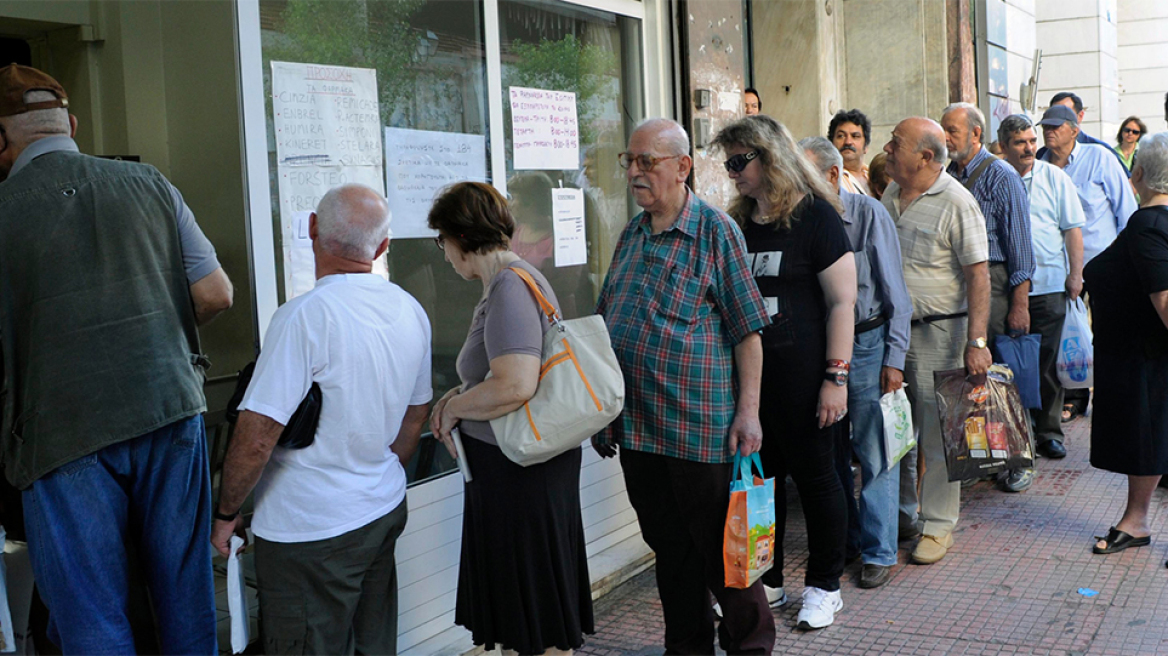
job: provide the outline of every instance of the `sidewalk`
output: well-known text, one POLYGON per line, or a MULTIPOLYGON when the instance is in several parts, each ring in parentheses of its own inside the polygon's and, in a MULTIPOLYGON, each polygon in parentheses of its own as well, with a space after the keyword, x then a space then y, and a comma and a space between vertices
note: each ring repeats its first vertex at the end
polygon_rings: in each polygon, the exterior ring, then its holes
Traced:
MULTIPOLYGON (((1152 546, 1105 556, 1091 554, 1092 536, 1102 534, 1121 517, 1126 495, 1126 478, 1089 467, 1089 419, 1079 419, 1065 426, 1069 456, 1062 460, 1038 460, 1038 475, 1031 489, 1021 494, 1002 493, 984 482, 963 491, 961 520, 954 534, 955 544, 942 562, 929 566, 907 565, 910 543, 903 543, 893 580, 879 589, 858 589, 859 563, 848 567, 842 585, 844 607, 830 628, 807 633, 794 629, 807 556, 805 524, 793 485, 789 489, 786 578, 793 603, 775 615, 778 632, 775 654, 888 654, 967 655, 984 654, 1071 655, 1168 654, 1168 569, 1168 541, 1153 541, 1152 546)), ((652 569, 622 585, 596 603, 596 633, 578 654, 661 654, 664 627, 652 569)), ((1152 505, 1152 529, 1157 536, 1168 535, 1168 490, 1158 490, 1152 505)))

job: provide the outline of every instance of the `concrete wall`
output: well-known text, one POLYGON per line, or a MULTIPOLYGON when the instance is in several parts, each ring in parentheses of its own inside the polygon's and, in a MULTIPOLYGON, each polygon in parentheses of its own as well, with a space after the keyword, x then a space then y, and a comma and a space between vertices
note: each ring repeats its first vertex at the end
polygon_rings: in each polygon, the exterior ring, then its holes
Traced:
MULTIPOLYGON (((1119 105, 1119 69, 1117 57, 1117 38, 1118 12, 1116 0, 1036 0, 1035 7, 1037 46, 1043 50, 1043 63, 1038 102, 1039 111, 1047 107, 1051 96, 1060 91, 1072 91, 1082 98, 1086 111, 1082 127, 1088 134, 1109 141, 1114 135, 1121 119, 1119 105)), ((1164 4, 1158 0, 1149 0, 1148 5, 1164 4)))
MULTIPOLYGON (((1164 95, 1168 90, 1168 3, 1164 0, 1118 0, 1118 23, 1117 54, 1119 76, 1119 110, 1117 116, 1121 121, 1128 116, 1135 115, 1143 119, 1152 133, 1164 131, 1164 95)), ((1098 137, 1109 140, 1115 136, 1113 130, 1098 137)))
MULTIPOLYGON (((1030 78, 1037 41, 1037 29, 1035 0, 1006 0, 1005 7, 1007 64, 1007 73, 1009 97, 1009 111, 1007 115, 1021 112, 1021 88, 1030 78)), ((1038 105, 1042 106, 1048 99, 1039 94, 1038 105)), ((991 135, 986 141, 996 140, 996 135, 991 135)), ((983 108, 989 114, 988 108, 983 108)))

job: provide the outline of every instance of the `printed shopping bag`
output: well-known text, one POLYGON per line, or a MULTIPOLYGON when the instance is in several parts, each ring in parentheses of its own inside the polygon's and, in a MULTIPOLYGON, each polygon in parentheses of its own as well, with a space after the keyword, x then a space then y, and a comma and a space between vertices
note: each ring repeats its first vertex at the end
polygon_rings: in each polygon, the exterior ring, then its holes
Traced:
POLYGON ((724 531, 724 550, 725 586, 733 588, 749 588, 759 577, 773 566, 775 551, 775 535, 774 478, 764 479, 760 458, 757 453, 744 458, 735 453, 729 505, 724 531), (752 476, 752 464, 758 471, 759 477, 752 476))
POLYGON ((234 535, 230 538, 229 545, 230 554, 227 563, 227 595, 228 607, 231 623, 231 643, 232 653, 241 653, 247 648, 249 640, 249 612, 246 599, 246 591, 242 564, 237 551, 242 548, 244 542, 241 537, 234 535))
POLYGON ((1093 338, 1086 307, 1081 297, 1072 301, 1068 300, 1066 314, 1058 351, 1056 366, 1060 384, 1066 389, 1081 389, 1093 387, 1093 338))
POLYGON ((994 346, 998 359, 1009 366, 1014 375, 1014 382, 1017 387, 1023 406, 1028 409, 1041 409, 1042 405, 1040 393, 1039 356, 1042 336, 1035 334, 1026 334, 1013 337, 999 334, 995 339, 994 346))
POLYGON ((964 369, 934 372, 936 395, 949 481, 970 480, 1005 470, 1032 467, 1034 460, 1034 446, 1029 414, 1023 406, 1009 368, 995 363, 984 377, 967 377, 964 369))
POLYGON ((882 396, 880 402, 883 418, 886 470, 890 470, 915 446, 916 440, 912 420, 911 407, 903 386, 899 389, 882 396))

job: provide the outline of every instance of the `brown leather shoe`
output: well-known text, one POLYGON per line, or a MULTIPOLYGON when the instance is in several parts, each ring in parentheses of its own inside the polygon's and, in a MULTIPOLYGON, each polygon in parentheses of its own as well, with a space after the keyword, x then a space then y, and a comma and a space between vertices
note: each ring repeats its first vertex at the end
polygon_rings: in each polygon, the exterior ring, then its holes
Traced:
POLYGON ((858 586, 861 588, 869 589, 879 587, 888 582, 891 578, 892 567, 873 564, 864 564, 862 568, 858 586))
POLYGON ((928 535, 924 535, 912 553, 912 562, 919 564, 932 564, 941 560, 946 554, 948 550, 953 544, 953 539, 951 534, 940 538, 928 535))

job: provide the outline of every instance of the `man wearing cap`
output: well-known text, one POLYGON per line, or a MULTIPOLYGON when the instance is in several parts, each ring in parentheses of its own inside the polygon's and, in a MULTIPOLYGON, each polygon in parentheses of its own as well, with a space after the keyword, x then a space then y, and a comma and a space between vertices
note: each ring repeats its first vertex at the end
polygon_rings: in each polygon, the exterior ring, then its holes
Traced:
MULTIPOLYGON (((1046 150, 1038 158, 1063 169, 1072 178, 1085 214, 1086 222, 1082 229, 1083 257, 1084 266, 1110 245, 1125 226, 1129 217, 1138 207, 1123 165, 1114 156, 1114 150, 1105 146, 1077 141, 1080 131, 1076 114, 1071 108, 1061 104, 1053 104, 1043 115, 1039 123, 1042 127, 1046 150)), ((1089 389, 1067 390, 1063 415, 1064 421, 1085 411, 1089 401, 1089 389)))
MULTIPOLYGON (((1051 98, 1050 106, 1061 105, 1073 110, 1080 127, 1083 122, 1085 115, 1085 108, 1080 97, 1071 92, 1058 92, 1051 98)), ((1102 146, 1117 157, 1122 165, 1123 160, 1110 144, 1092 136, 1081 129, 1076 139, 1077 143, 1090 144, 1097 144, 1102 146)), ((1048 149, 1044 146, 1037 151, 1037 158, 1042 159, 1048 149)), ((1130 173, 1124 164, 1124 172, 1130 179, 1130 173)))
POLYGON ((133 541, 157 619, 159 644, 164 653, 214 653, 217 649, 211 543, 211 494, 203 419, 205 359, 196 328, 232 305, 232 286, 178 191, 154 167, 81 155, 72 138, 78 128, 63 87, 42 71, 14 64, 0 69, 0 279, 0 349, 3 360, 2 450, 6 477, 22 492, 32 567, 40 593, 50 611, 50 636, 65 653, 135 653, 135 646, 126 611, 131 575, 127 547, 133 541))

